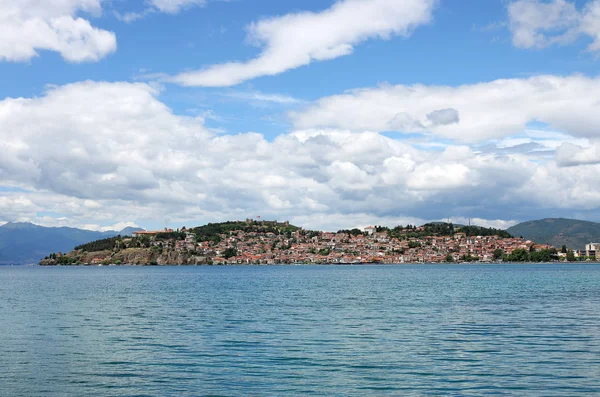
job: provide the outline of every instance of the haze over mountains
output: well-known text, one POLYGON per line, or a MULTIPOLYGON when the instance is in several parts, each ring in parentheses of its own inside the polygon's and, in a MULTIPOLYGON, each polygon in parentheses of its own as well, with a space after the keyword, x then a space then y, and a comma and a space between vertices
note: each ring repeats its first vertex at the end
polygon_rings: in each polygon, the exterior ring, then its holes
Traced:
POLYGON ((37 263, 50 252, 68 252, 78 245, 96 240, 115 236, 119 234, 128 235, 139 229, 129 227, 119 231, 100 232, 66 227, 45 227, 27 223, 8 223, 0 227, 0 265, 37 263))

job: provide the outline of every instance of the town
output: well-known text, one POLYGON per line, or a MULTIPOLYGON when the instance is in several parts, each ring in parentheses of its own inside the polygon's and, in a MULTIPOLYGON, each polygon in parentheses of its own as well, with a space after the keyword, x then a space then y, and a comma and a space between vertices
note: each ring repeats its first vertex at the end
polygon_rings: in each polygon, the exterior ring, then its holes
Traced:
POLYGON ((135 231, 131 237, 117 237, 81 245, 68 255, 53 254, 45 259, 41 264, 212 264, 216 265, 233 264, 349 264, 372 263, 396 264, 407 263, 517 262, 538 262, 583 260, 589 252, 580 252, 544 245, 509 235, 506 231, 474 226, 455 226, 450 223, 430 223, 418 227, 411 225, 390 228, 377 226, 334 232, 311 231, 283 222, 248 219, 244 221, 210 224, 195 228, 166 229, 157 231, 135 231))

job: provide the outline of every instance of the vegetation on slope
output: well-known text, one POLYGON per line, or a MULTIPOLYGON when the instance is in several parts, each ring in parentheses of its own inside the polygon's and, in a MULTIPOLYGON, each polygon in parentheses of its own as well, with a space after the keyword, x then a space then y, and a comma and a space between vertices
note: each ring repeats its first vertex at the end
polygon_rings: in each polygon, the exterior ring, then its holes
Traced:
MULTIPOLYGON (((476 236, 498 236, 502 238, 510 238, 513 236, 505 230, 475 226, 460 226, 450 223, 440 222, 426 223, 420 227, 413 225, 404 226, 400 225, 393 228, 378 226, 374 227, 376 232, 387 232, 390 237, 403 239, 414 238, 420 238, 428 236, 451 236, 455 233, 464 233, 467 237, 476 236)), ((358 229, 343 230, 339 231, 349 234, 356 235, 363 233, 358 229)))
POLYGON ((45 227, 36 225, 29 223, 8 223, 0 227, 0 264, 24 264, 37 263, 42 258, 50 252, 67 252, 72 250, 75 246, 92 241, 115 236, 120 233, 122 235, 129 234, 137 229, 127 228, 120 232, 115 231, 109 232, 100 232, 64 227, 45 227))
POLYGON ((297 231, 299 227, 285 223, 262 221, 228 221, 230 222, 216 223, 210 223, 206 225, 191 229, 189 230, 197 236, 197 241, 211 241, 218 242, 220 238, 219 234, 226 234, 233 231, 243 231, 247 233, 252 232, 269 233, 273 233, 276 235, 288 234, 297 231))
POLYGON ((94 252, 106 250, 112 250, 116 248, 118 241, 122 239, 119 235, 118 237, 113 237, 105 239, 92 241, 92 242, 80 245, 74 248, 74 250, 80 250, 88 252, 94 252))
POLYGON ((464 233, 468 236, 491 236, 496 235, 502 238, 511 238, 515 235, 505 230, 475 226, 464 226, 459 229, 459 232, 464 233))
POLYGON ((600 223, 562 218, 550 218, 540 220, 530 221, 519 224, 506 230, 514 236, 521 236, 526 239, 534 241, 541 244, 548 244, 558 248, 565 245, 569 248, 583 250, 586 244, 593 242, 600 242, 600 223))

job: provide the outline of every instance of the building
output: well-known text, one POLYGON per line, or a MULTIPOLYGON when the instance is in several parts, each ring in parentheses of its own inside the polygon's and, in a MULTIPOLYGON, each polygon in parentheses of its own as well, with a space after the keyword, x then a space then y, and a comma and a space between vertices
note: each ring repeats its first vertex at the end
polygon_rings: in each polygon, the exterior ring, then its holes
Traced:
POLYGON ((597 253, 600 253, 600 243, 591 243, 586 245, 586 256, 588 257, 597 258, 597 253))
POLYGON ((164 230, 158 231, 137 231, 132 233, 132 237, 152 236, 156 235, 160 233, 172 233, 173 231, 173 229, 165 228, 164 230))
POLYGON ((371 226, 369 226, 365 228, 362 231, 368 235, 372 235, 375 231, 375 227, 371 226))

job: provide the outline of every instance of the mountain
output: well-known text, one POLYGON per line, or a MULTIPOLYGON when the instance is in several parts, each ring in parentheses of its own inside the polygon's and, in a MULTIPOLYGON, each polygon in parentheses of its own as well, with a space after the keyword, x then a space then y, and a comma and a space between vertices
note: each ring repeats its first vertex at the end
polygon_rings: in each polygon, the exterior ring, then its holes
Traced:
POLYGON ((130 236, 135 232, 144 230, 144 229, 132 227, 127 227, 123 229, 117 234, 120 234, 122 236, 130 236))
POLYGON ((68 252, 78 245, 93 241, 119 235, 129 235, 134 231, 142 229, 127 228, 120 231, 99 232, 65 227, 44 227, 28 223, 8 223, 0 227, 0 265, 37 263, 50 252, 68 252))
POLYGON ((527 239, 543 244, 549 244, 558 247, 565 245, 569 248, 582 250, 589 242, 600 242, 600 223, 570 219, 558 218, 550 218, 546 219, 525 222, 506 229, 512 236, 522 236, 527 239))

